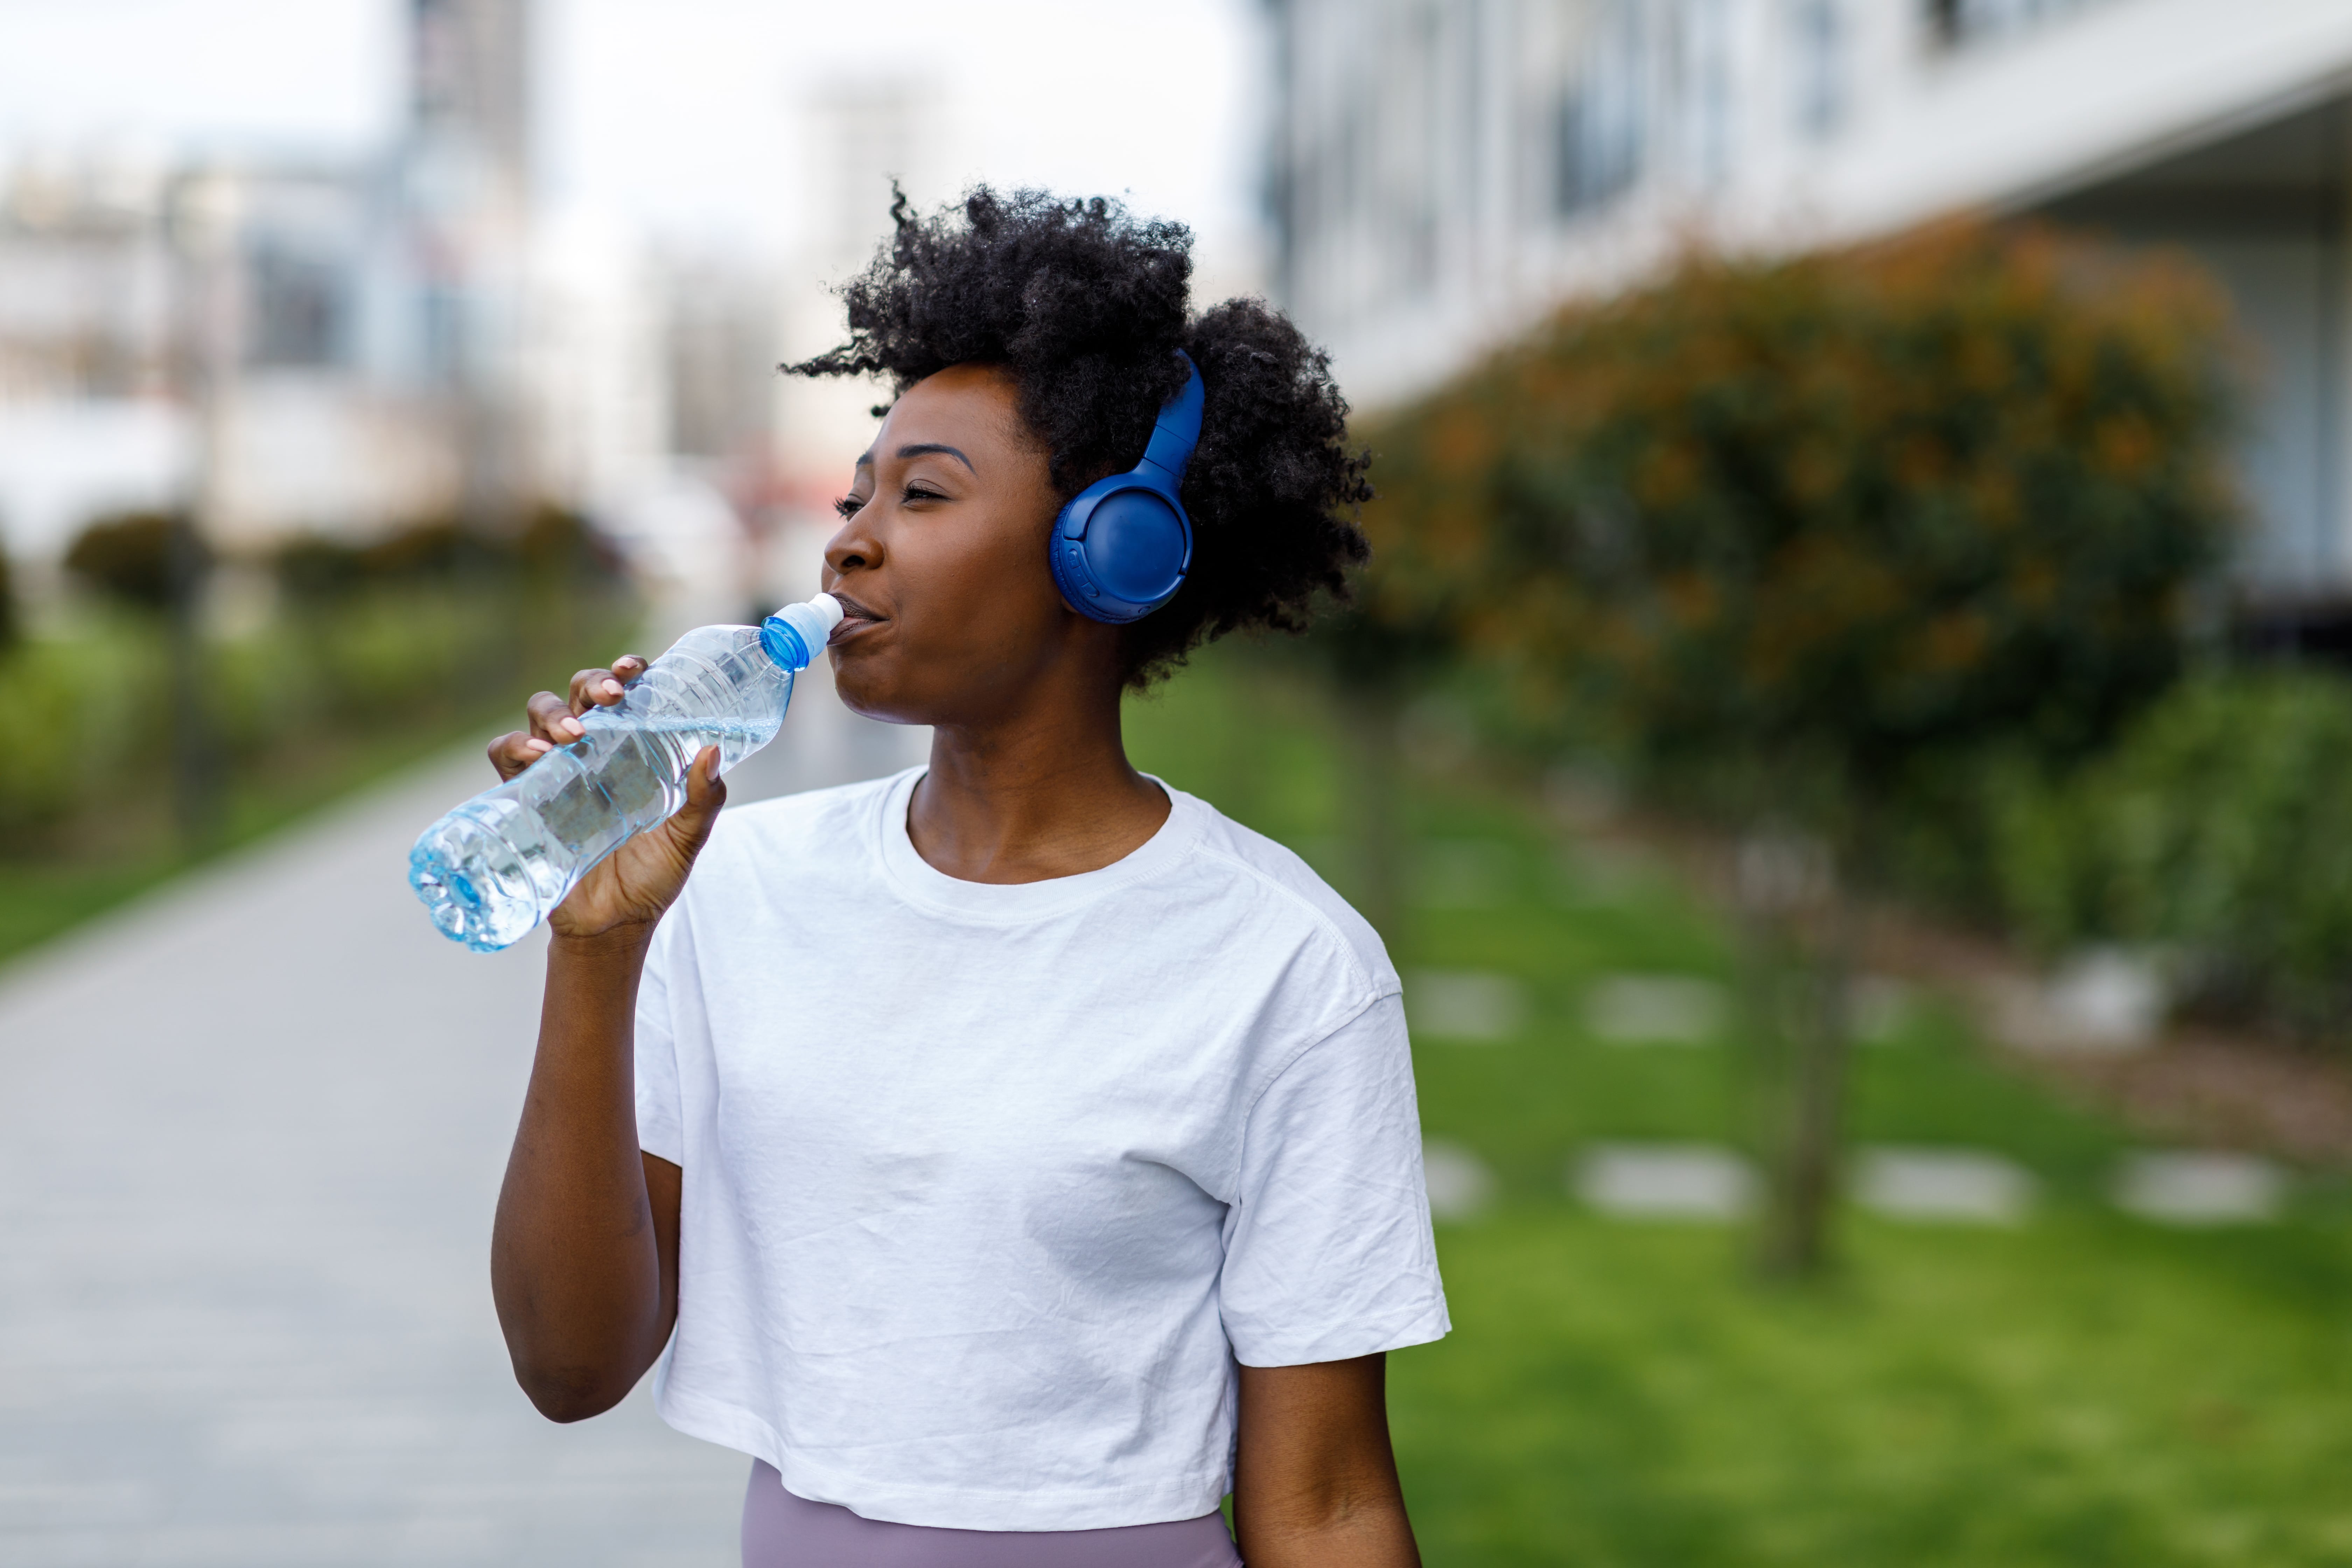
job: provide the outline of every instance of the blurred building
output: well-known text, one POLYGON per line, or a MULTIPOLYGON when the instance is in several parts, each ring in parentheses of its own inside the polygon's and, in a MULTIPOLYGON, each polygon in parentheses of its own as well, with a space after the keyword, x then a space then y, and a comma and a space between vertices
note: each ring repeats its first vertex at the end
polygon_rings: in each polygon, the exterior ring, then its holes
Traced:
POLYGON ((159 505, 175 497, 191 468, 190 431, 163 399, 173 374, 174 292, 171 259, 160 216, 163 174, 148 160, 118 150, 102 162, 79 168, 46 158, 20 163, 0 195, 0 534, 16 552, 52 552, 85 507, 159 505))
MULTIPOLYGON (((949 128, 942 121, 936 95, 895 80, 843 82, 811 98, 802 110, 803 224, 779 296, 780 360, 798 362, 842 343, 847 328, 838 286, 865 268, 890 232, 893 182, 919 206, 933 205, 948 195, 940 176, 949 128)), ((881 383, 862 379, 782 376, 774 384, 775 464, 760 514, 763 549, 762 581, 772 595, 798 596, 812 590, 825 542, 839 526, 832 502, 850 486, 852 462, 870 440, 877 423, 873 408, 887 395, 881 383)))
POLYGON ((0 197, 0 535, 13 553, 52 557, 95 511, 198 503, 214 531, 230 545, 299 527, 361 530, 442 505, 452 483, 445 419, 410 374, 396 260, 397 208, 378 169, 166 163, 103 153, 20 165, 0 197))
POLYGON ((493 525, 516 514, 541 487, 530 459, 524 345, 525 272, 531 221, 531 10, 530 0, 410 0, 409 125, 400 157, 404 240, 419 378, 455 417, 452 446, 459 478, 457 510, 476 521, 493 525))
POLYGON ((2042 216, 2139 242, 2186 247, 2229 288, 2256 353, 2260 384, 2242 464, 2260 526, 2242 565, 2247 583, 2289 616, 2352 602, 2352 486, 2343 461, 2352 418, 2352 4, 2344 0, 1272 0, 1280 86, 1270 171, 1279 290, 1309 333, 1328 345, 1352 395, 1369 407, 1411 396, 1568 299, 1636 284, 1691 244, 1772 252, 1860 239, 1965 210, 2042 216))
POLYGON ((773 408, 779 381, 776 365, 782 353, 780 310, 773 268, 758 261, 707 249, 670 252, 658 261, 664 308, 661 379, 667 391, 665 445, 675 460, 731 479, 767 462, 775 436, 773 408))
MULTIPOLYGON (((531 0, 406 0, 408 112, 396 135, 374 153, 334 162, 276 154, 192 154, 97 147, 24 160, 0 182, 0 544, 40 571, 95 514, 128 508, 192 506, 217 543, 235 553, 304 531, 362 535, 453 514, 499 528, 541 498, 599 510, 659 487, 679 442, 698 458, 765 439, 769 398, 709 341, 740 324, 747 291, 772 317, 772 284, 676 276, 648 263, 627 236, 546 223, 532 195, 531 0)), ((750 331, 740 359, 764 376, 775 334, 769 323, 750 331)), ((697 498, 693 532, 709 535, 711 507, 697 498)))

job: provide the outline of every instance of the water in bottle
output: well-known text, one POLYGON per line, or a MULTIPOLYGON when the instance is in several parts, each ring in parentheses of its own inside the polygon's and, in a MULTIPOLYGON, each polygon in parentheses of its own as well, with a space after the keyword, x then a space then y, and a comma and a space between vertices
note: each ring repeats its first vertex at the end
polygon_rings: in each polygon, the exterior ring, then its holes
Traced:
POLYGON ((713 626, 688 632, 628 687, 621 702, 580 714, 584 737, 544 754, 515 778, 457 806, 421 835, 410 856, 410 883, 444 934, 479 952, 503 949, 537 926, 590 868, 631 837, 664 820, 684 802, 687 773, 703 748, 718 745, 723 772, 772 740, 788 707, 795 674, 807 667, 843 616, 839 603, 822 593, 804 604, 787 605, 760 626, 713 626))

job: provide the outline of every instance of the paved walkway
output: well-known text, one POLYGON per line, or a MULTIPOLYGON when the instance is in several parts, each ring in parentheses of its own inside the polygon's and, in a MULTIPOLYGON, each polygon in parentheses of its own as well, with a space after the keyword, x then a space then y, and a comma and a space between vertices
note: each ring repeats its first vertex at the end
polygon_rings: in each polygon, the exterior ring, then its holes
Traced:
MULTIPOLYGON (((492 1205, 528 1067, 539 990, 540 942, 482 958, 434 934, 402 879, 406 847, 424 823, 487 780, 477 751, 425 769, 228 865, 194 877, 0 973, 0 1561, 16 1568, 376 1565, 729 1565, 746 1460, 663 1427, 642 1388, 619 1411, 571 1428, 540 1419, 512 1384, 488 1293, 486 1256, 492 1205)), ((778 745, 738 773, 739 800, 901 766, 919 737, 849 721, 822 690, 806 692, 778 745)))

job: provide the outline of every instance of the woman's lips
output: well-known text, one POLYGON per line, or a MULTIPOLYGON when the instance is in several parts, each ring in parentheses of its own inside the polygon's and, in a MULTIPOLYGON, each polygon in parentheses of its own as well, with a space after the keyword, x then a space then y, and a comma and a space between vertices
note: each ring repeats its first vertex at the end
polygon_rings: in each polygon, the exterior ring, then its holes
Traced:
POLYGON ((861 633, 883 623, 885 619, 850 597, 835 593, 835 596, 844 608, 844 617, 832 632, 827 646, 837 647, 861 633))

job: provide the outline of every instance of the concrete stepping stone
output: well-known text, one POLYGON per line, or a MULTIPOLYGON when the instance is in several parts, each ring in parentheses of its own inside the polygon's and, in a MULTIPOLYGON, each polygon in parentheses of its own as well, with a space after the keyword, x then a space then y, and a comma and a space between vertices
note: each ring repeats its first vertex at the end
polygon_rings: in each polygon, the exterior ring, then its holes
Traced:
POLYGON ((1696 976, 1628 973, 1604 976, 1588 991, 1583 1007, 1586 1029, 1599 1040, 1620 1046, 1689 1046, 1714 1043, 1720 1036, 1729 1011, 1724 986, 1714 981, 1696 976))
POLYGON ((1403 996, 1410 1031, 1416 1037, 1470 1043, 1491 1043, 1514 1037, 1523 1026, 1528 1010, 1526 986, 1511 976, 1474 971, 1422 970, 1406 976, 1403 996))
POLYGON ((1616 778, 1602 771, 1570 763, 1549 768, 1541 784, 1546 806, 1557 823, 1574 833, 1591 835, 1605 830, 1620 817, 1623 803, 1623 787, 1616 778))
POLYGON ((1441 1222, 1459 1222, 1475 1218, 1489 1206, 1496 1184, 1489 1168, 1469 1149, 1449 1141, 1433 1140, 1424 1142, 1423 1154, 1425 1182, 1432 1216, 1441 1222))
POLYGON ((2032 1206, 2038 1184, 2030 1172, 2006 1157, 1990 1152, 1958 1149, 1877 1146, 1859 1150, 1853 1167, 1853 1195, 1860 1206, 1887 1217, 1917 1222, 2007 1225, 2021 1223, 2032 1206))
POLYGON ((1635 1219, 1727 1221, 1745 1215, 1754 1205, 1758 1183, 1749 1163, 1733 1150, 1706 1144, 1612 1142, 1588 1146, 1569 1173, 1571 1188, 1587 1205, 1610 1217, 1635 1219))
POLYGON ((2150 954, 2116 948, 2094 948, 2074 955, 2042 983, 2009 977, 1990 982, 1985 988, 1991 1031, 2014 1048, 2053 1055, 2100 1056, 2126 1055, 2152 1047, 2160 1036, 2171 998, 2160 966, 2150 954))
POLYGON ((1875 1046, 1895 1044, 1907 1027, 1915 1012, 1914 987, 1902 980, 1885 975, 1866 974, 1855 977, 1848 992, 1849 1024, 1853 1039, 1860 1044, 1875 1046))
POLYGON ((2242 1153, 2177 1151, 2139 1152, 2125 1158, 2116 1173, 2112 1196, 2119 1208, 2151 1221, 2176 1226, 2217 1226, 2266 1222, 2275 1219, 2287 1194, 2286 1172, 2273 1162, 2242 1153))

